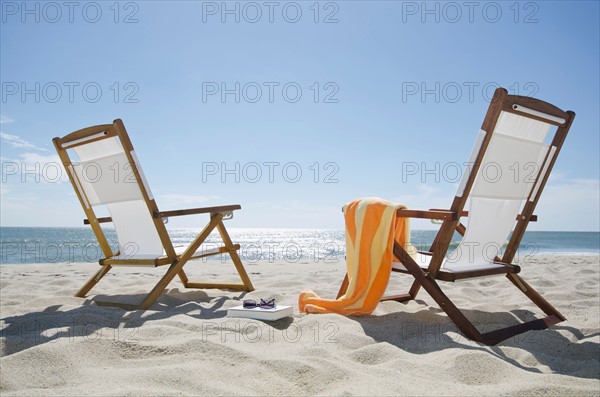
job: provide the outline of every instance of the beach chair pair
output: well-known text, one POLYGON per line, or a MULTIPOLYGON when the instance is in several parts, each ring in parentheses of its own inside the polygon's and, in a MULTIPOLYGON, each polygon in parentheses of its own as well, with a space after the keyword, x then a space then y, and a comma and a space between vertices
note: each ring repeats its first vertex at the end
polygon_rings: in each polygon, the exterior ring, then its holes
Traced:
MULTIPOLYGON (((386 300, 404 301, 416 298, 420 288, 425 289, 465 335, 479 342, 491 345, 528 330, 546 328, 566 319, 518 275, 520 268, 513 261, 529 222, 536 220, 535 208, 575 116, 539 99, 509 95, 505 89, 499 87, 494 94, 457 193, 449 209, 424 211, 405 209, 398 210, 396 216, 437 220, 443 222, 428 252, 421 251, 413 258, 402 245, 395 242, 393 270, 411 275, 415 279, 408 293, 382 298, 386 300), (481 334, 439 287, 438 281, 453 282, 466 279, 498 275, 505 276, 543 311, 548 317, 481 334), (452 255, 446 255, 454 232, 463 235, 462 240, 452 255), (468 218, 466 225, 461 222, 461 218, 468 218)), ((148 309, 175 276, 179 276, 184 286, 195 288, 218 288, 251 291, 253 287, 237 254, 238 245, 233 244, 222 222, 240 205, 162 212, 158 210, 122 122, 116 119, 113 124, 96 126, 77 131, 62 138, 55 138, 54 143, 85 213, 105 256, 100 262, 101 268, 78 292, 76 296, 84 296, 114 265, 169 265, 167 272, 140 305, 148 309), (182 269, 189 260, 227 252, 231 257, 242 279, 241 284, 215 284, 190 282, 182 269), (191 244, 183 250, 174 248, 163 222, 167 216, 210 213, 210 221, 191 244), (119 242, 119 251, 112 252, 99 223, 113 220, 119 242), (201 244, 216 227, 225 245, 209 252, 197 251, 201 244), (127 180, 113 179, 115 165, 132 170, 127 180), (94 207, 103 204, 108 207, 112 218, 96 218, 94 207), (112 177, 91 181, 85 168, 92 170, 112 177), (68 152, 71 148, 78 157, 78 162, 72 162, 68 152)), ((338 296, 343 295, 349 282, 346 276, 338 296)))

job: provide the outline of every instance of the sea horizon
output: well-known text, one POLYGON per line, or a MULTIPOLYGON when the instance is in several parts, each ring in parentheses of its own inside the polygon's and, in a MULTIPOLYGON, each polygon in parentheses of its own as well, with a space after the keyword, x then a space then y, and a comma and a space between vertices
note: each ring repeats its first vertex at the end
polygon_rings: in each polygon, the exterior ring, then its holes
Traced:
MULTIPOLYGON (((344 263, 345 251, 345 232, 340 229, 308 228, 228 228, 234 243, 240 244, 239 254, 243 261, 253 263, 266 260, 271 262, 278 261, 287 263, 306 262, 344 263)), ((73 262, 96 262, 103 257, 102 253, 91 229, 85 226, 71 227, 34 227, 0 226, 0 264, 23 264, 73 262)), ((593 256, 600 255, 600 232, 590 231, 526 231, 515 260, 527 259, 536 255, 578 255, 593 256)), ((413 229, 411 233, 411 243, 420 250, 428 250, 438 230, 423 230, 413 229)), ((199 229, 195 228, 167 228, 175 246, 187 245, 193 240, 199 229)), ((115 251, 119 248, 115 230, 111 227, 104 227, 104 231, 111 247, 115 251)), ((201 249, 210 249, 220 245, 220 239, 217 233, 212 233, 203 245, 201 249)), ((461 237, 455 232, 449 252, 452 252, 459 244, 461 237)), ((217 255, 211 260, 227 260, 225 255, 217 255)))

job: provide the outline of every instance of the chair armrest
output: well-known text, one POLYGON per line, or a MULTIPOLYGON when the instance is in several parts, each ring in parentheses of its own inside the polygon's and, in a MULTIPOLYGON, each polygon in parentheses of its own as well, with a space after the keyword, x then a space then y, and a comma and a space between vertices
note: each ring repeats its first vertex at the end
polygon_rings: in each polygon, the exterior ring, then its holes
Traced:
MULTIPOLYGON (((204 207, 180 210, 164 211, 155 211, 153 214, 153 218, 164 218, 178 216, 199 214, 208 213, 216 213, 229 212, 242 209, 240 205, 228 205, 226 206, 204 207)), ((97 218, 98 223, 103 223, 112 222, 112 217, 105 217, 103 218, 97 218)), ((84 219, 84 224, 88 225, 90 223, 88 219, 84 219)))
MULTIPOLYGON (((102 218, 97 218, 98 223, 105 223, 112 222, 112 218, 110 217, 100 217, 102 218)), ((90 223, 88 219, 84 219, 83 222, 85 225, 89 225, 90 223)))
MULTIPOLYGON (((430 219, 449 220, 457 220, 458 218, 455 212, 447 210, 420 210, 398 209, 396 215, 398 216, 412 218, 430 219)), ((344 212, 344 206, 341 211, 344 212)))
POLYGON ((397 216, 402 217, 414 218, 425 219, 450 220, 457 220, 458 216, 456 212, 447 210, 419 210, 399 209, 396 213, 397 216))
MULTIPOLYGON (((538 216, 536 215, 531 215, 530 219, 528 220, 531 222, 536 222, 538 218, 538 216)), ((464 211, 463 209, 460 214, 461 217, 468 217, 468 211, 464 211)), ((448 210, 436 209, 430 209, 430 211, 446 211, 448 210)), ((517 221, 521 219, 522 215, 520 214, 518 214, 516 218, 517 221)))
MULTIPOLYGON (((460 212, 460 217, 467 217, 469 212, 464 210, 460 212)), ((449 210, 443 209, 437 209, 433 208, 435 209, 430 209, 430 211, 437 211, 450 212, 449 210)))
MULTIPOLYGON (((426 219, 443 220, 457 220, 458 218, 457 213, 453 211, 440 209, 418 210, 401 209, 397 211, 397 216, 412 218, 426 219)), ((538 217, 537 215, 531 215, 529 222, 536 222, 538 217)), ((468 211, 460 211, 460 217, 468 217, 468 211)), ((519 213, 516 218, 517 222, 523 216, 519 213)), ((344 208, 342 208, 343 213, 344 208)))
POLYGON ((228 206, 223 206, 207 207, 187 209, 182 210, 162 211, 156 211, 152 214, 154 218, 162 218, 179 216, 199 214, 210 213, 216 213, 229 212, 242 209, 240 205, 226 205, 228 206))
MULTIPOLYGON (((533 214, 532 214, 529 220, 531 222, 537 222, 538 216, 533 214)), ((522 217, 521 214, 518 214, 516 219, 518 220, 522 217)))

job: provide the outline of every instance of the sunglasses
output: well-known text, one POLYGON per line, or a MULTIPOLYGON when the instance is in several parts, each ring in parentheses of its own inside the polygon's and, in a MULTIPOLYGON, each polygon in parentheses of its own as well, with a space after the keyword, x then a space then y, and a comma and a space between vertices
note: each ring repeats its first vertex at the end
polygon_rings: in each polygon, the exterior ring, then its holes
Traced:
POLYGON ((243 303, 243 308, 247 309, 256 308, 270 309, 275 307, 275 299, 271 299, 267 301, 260 299, 260 301, 258 302, 254 300, 244 300, 243 303))

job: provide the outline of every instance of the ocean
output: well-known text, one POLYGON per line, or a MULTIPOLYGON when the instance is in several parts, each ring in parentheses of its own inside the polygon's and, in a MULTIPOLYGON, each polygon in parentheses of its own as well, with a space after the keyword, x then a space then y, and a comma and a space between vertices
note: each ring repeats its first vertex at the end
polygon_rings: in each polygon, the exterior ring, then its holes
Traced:
MULTIPOLYGON (((343 230, 304 229, 255 229, 231 228, 229 231, 233 241, 241 246, 239 253, 245 263, 254 263, 261 260, 293 262, 306 261, 332 263, 344 262, 345 253, 345 238, 343 230)), ((90 228, 81 227, 69 228, 19 227, 0 227, 0 264, 56 263, 65 262, 97 262, 103 255, 90 228)), ((526 232, 516 259, 537 255, 600 255, 600 232, 561 232, 526 232)), ((422 250, 427 250, 435 236, 436 230, 413 230, 411 237, 413 245, 422 250)), ((185 229, 169 229, 169 233, 175 245, 185 245, 192 241, 199 230, 185 229)), ((216 247, 220 242, 219 234, 211 234, 203 248, 216 247)), ((105 229, 111 247, 117 248, 117 238, 114 229, 105 229)), ((457 246, 461 236, 455 235, 450 250, 457 246)), ((225 260, 226 255, 218 255, 205 260, 225 260)))

